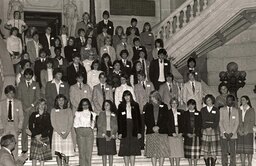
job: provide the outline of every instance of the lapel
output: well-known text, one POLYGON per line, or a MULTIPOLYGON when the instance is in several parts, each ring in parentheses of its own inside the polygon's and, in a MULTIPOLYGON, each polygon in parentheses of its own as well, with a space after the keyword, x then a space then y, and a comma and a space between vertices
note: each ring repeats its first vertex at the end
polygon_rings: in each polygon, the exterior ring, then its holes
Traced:
POLYGON ((52 88, 51 92, 56 94, 57 96, 58 92, 57 94, 57 89, 55 83, 52 83, 51 81, 51 88, 52 86, 51 90, 52 88))
POLYGON ((7 107, 7 99, 5 99, 3 103, 4 103, 4 107, 3 105, 4 108, 2 113, 3 115, 4 120, 7 120, 7 110, 8 112, 7 107))

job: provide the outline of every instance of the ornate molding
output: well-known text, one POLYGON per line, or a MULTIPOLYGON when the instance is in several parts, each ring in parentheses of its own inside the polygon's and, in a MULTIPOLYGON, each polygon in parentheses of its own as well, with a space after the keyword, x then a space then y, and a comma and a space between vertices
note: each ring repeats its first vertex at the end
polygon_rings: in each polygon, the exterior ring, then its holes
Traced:
POLYGON ((24 8, 24 10, 31 10, 35 11, 33 10, 42 11, 62 11, 62 6, 63 0, 23 0, 24 8))

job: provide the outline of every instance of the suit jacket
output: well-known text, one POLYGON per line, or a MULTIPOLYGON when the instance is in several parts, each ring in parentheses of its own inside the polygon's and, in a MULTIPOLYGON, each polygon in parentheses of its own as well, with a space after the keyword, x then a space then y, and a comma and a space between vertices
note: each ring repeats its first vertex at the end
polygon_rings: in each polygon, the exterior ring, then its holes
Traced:
POLYGON ((177 99, 178 95, 178 88, 176 84, 175 83, 174 81, 171 86, 172 86, 172 88, 171 92, 170 92, 167 82, 165 83, 161 85, 160 84, 159 93, 161 97, 163 102, 167 104, 169 110, 171 108, 170 101, 173 97, 176 97, 177 99))
POLYGON ((7 150, 2 147, 0 150, 0 166, 17 166, 16 162, 13 157, 7 150))
POLYGON ((217 130, 219 127, 219 122, 220 116, 219 109, 215 107, 214 106, 210 112, 208 112, 207 107, 203 107, 201 110, 202 122, 202 129, 211 128, 215 130, 217 130))
MULTIPOLYGON (((49 57, 51 54, 48 41, 45 33, 41 34, 39 37, 39 41, 42 45, 43 48, 46 52, 49 57)), ((54 38, 51 34, 50 36, 50 46, 53 46, 54 40, 54 38)))
POLYGON ((40 91, 39 84, 37 82, 33 81, 32 82, 30 86, 31 87, 28 87, 25 81, 21 81, 23 82, 20 82, 17 88, 17 97, 22 103, 23 110, 26 112, 27 111, 26 109, 31 107, 32 105, 32 103, 35 107, 40 97, 40 91))
POLYGON ((220 109, 220 120, 219 124, 220 130, 220 136, 224 139, 226 139, 225 135, 224 137, 224 132, 229 133, 233 133, 232 139, 236 139, 237 137, 237 131, 239 124, 239 113, 237 108, 233 107, 232 108, 231 115, 229 119, 229 112, 227 107, 223 107, 221 108, 220 109))
MULTIPOLYGON (((156 60, 152 60, 150 64, 149 71, 149 75, 150 81, 154 84, 155 88, 158 81, 160 72, 159 71, 159 61, 157 58, 156 60)), ((171 72, 171 66, 169 61, 165 59, 164 60, 164 74, 166 78, 166 74, 170 72, 171 72)))
MULTIPOLYGON (((100 111, 97 121, 97 136, 98 138, 102 138, 103 136, 101 135, 105 134, 106 136, 106 130, 107 132, 106 128, 107 124, 106 126, 106 113, 107 112, 103 111, 101 113, 100 111)), ((110 121, 111 135, 112 137, 112 135, 116 136, 118 128, 117 123, 117 115, 115 113, 111 113, 110 121)))
POLYGON ((253 133, 253 127, 255 124, 255 112, 253 108, 249 108, 246 112, 245 114, 244 121, 243 123, 242 118, 242 111, 243 110, 239 109, 239 122, 238 131, 240 132, 244 132, 253 133))
POLYGON ((100 48, 100 52, 101 58, 104 53, 108 53, 110 56, 112 64, 116 59, 116 52, 114 47, 110 46, 107 47, 106 45, 105 45, 100 48))
POLYGON ((145 89, 144 89, 142 84, 141 83, 135 84, 134 89, 135 94, 137 102, 138 102, 140 107, 141 113, 140 111, 141 115, 143 112, 143 108, 146 103, 149 102, 149 98, 150 92, 152 92, 154 90, 154 86, 153 86, 152 82, 146 81, 145 89))
MULTIPOLYGON (((93 87, 92 98, 92 100, 95 110, 96 113, 98 113, 102 111, 102 105, 104 100, 103 98, 103 94, 101 84, 98 84, 93 87)), ((111 86, 107 84, 105 84, 105 94, 106 100, 110 100, 113 101, 113 91, 111 86)))
MULTIPOLYGON (((23 119, 23 110, 21 101, 17 99, 14 99, 12 104, 13 108, 13 117, 15 130, 17 133, 19 129, 22 129, 23 119)), ((7 99, 5 99, 0 101, 0 129, 4 129, 5 130, 8 120, 8 116, 7 103, 7 99)), ((1 161, 0 163, 1 165, 1 161)))
POLYGON ((123 73, 127 74, 129 77, 131 75, 132 69, 132 62, 128 60, 127 59, 125 65, 122 60, 119 60, 120 64, 120 68, 122 72, 123 73))
POLYGON ((72 56, 74 52, 78 51, 74 46, 70 46, 68 45, 64 47, 64 54, 65 58, 69 63, 73 61, 73 57, 72 56))
MULTIPOLYGON (((135 61, 139 60, 140 57, 139 54, 141 50, 145 50, 143 51, 146 52, 146 48, 143 46, 139 46, 139 48, 137 48, 134 46, 131 48, 133 49, 133 53, 132 62, 137 62, 135 61)), ((147 57, 144 58, 147 59, 147 57)))
POLYGON ((84 84, 83 83, 81 90, 78 85, 79 84, 75 84, 70 87, 70 91, 69 96, 70 94, 70 99, 72 106, 73 113, 75 113, 75 111, 77 111, 78 106, 81 100, 81 99, 86 98, 88 98, 91 103, 92 101, 92 89, 88 86, 90 85, 84 84))
POLYGON ((83 82, 85 85, 87 82, 87 73, 85 67, 80 64, 79 63, 78 72, 76 72, 76 70, 73 64, 73 63, 67 67, 67 79, 70 86, 75 84, 77 83, 76 78, 76 74, 78 73, 82 73, 84 81, 83 79, 83 82))
POLYGON ((119 87, 121 84, 121 80, 119 79, 121 79, 120 75, 121 77, 122 71, 118 72, 120 73, 118 74, 113 71, 111 71, 108 76, 107 81, 107 83, 113 87, 114 88, 119 87))
POLYGON ((189 111, 185 111, 183 115, 184 121, 183 120, 184 126, 183 131, 184 131, 183 133, 186 138, 188 133, 192 134, 196 134, 197 137, 201 137, 202 135, 201 131, 202 125, 202 119, 201 115, 199 111, 196 111, 192 114, 194 114, 194 127, 191 126, 191 120, 190 113, 189 111))
POLYGON ((40 48, 38 48, 38 54, 36 51, 36 47, 37 49, 38 45, 36 45, 34 40, 29 40, 31 41, 28 41, 26 45, 28 54, 29 54, 30 59, 32 63, 34 63, 37 57, 38 59, 39 56, 39 52, 40 48))
MULTIPOLYGON (((127 115, 126 104, 127 103, 123 102, 119 104, 117 113, 118 115, 118 134, 122 134, 122 138, 126 138, 127 134, 127 115)), ((134 102, 132 102, 131 105, 131 111, 133 124, 132 135, 133 137, 137 137, 137 134, 142 134, 141 131, 142 131, 141 118, 139 107, 138 103, 134 102)))
POLYGON ((127 59, 131 61, 132 61, 133 55, 133 51, 132 46, 126 43, 126 48, 125 48, 123 43, 121 43, 117 45, 116 48, 116 52, 117 60, 118 60, 122 59, 120 55, 121 51, 125 49, 127 50, 129 54, 127 59))
POLYGON ((155 44, 154 45, 155 41, 154 36, 152 32, 141 32, 140 36, 141 44, 141 45, 145 46, 148 50, 151 50, 151 53, 153 49, 155 44))
POLYGON ((34 74, 36 78, 36 81, 39 82, 40 88, 42 86, 41 83, 40 75, 41 71, 46 69, 47 68, 46 61, 42 62, 42 61, 43 60, 39 59, 35 61, 34 70, 34 74))
MULTIPOLYGON (((55 83, 52 81, 48 81, 46 85, 46 88, 45 97, 47 101, 47 107, 49 112, 50 112, 54 105, 54 102, 57 95, 58 95, 55 83)), ((69 99, 69 86, 66 82, 62 82, 59 89, 59 94, 62 94, 67 97, 68 101, 69 99)))
MULTIPOLYGON (((41 88, 41 93, 45 95, 45 91, 46 85, 48 81, 48 76, 49 78, 47 70, 41 70, 40 78, 42 87, 41 88)), ((53 69, 52 70, 53 72, 53 69)))
MULTIPOLYGON (((84 41, 84 44, 82 41, 80 37, 77 37, 75 40, 75 46, 78 50, 79 52, 84 45, 85 47, 85 43, 87 41, 84 41)), ((86 38, 84 39, 86 40, 86 38)))
MULTIPOLYGON (((145 74, 146 74, 146 78, 147 80, 150 80, 150 78, 149 78, 149 67, 150 67, 150 61, 147 60, 144 60, 145 62, 144 62, 144 71, 143 68, 142 69, 145 74)), ((140 61, 142 65, 143 65, 143 60, 142 59, 138 59, 138 61, 140 61)), ((143 66, 142 67, 143 67, 143 66)))
POLYGON ((144 119, 145 117, 145 123, 147 130, 146 129, 146 134, 150 134, 154 133, 153 128, 154 126, 158 126, 159 128, 159 133, 162 134, 166 134, 170 133, 170 125, 168 125, 169 121, 168 110, 168 108, 166 104, 162 103, 159 106, 159 111, 158 116, 157 123, 155 123, 154 111, 154 107, 153 104, 149 103, 148 103, 144 106, 143 111, 145 114, 144 119))
POLYGON ((53 58, 53 66, 54 70, 56 68, 61 68, 63 71, 63 75, 62 79, 66 81, 67 79, 67 68, 69 64, 67 60, 63 57, 60 58, 63 60, 63 64, 61 65, 60 65, 58 60, 55 58, 53 58))
POLYGON ((175 126, 175 124, 174 115, 172 110, 171 108, 168 112, 169 118, 169 122, 168 126, 170 126, 170 133, 167 134, 170 136, 172 136, 173 133, 176 133, 176 131, 175 127, 178 127, 178 133, 183 133, 184 131, 184 116, 183 118, 184 111, 180 109, 177 109, 177 114, 178 126, 175 126))
MULTIPOLYGON (((107 28, 107 33, 112 36, 113 36, 114 30, 113 22, 109 20, 108 21, 107 25, 106 23, 108 30, 107 28)), ((103 19, 102 21, 100 21, 97 25, 97 34, 98 34, 102 33, 103 25, 105 24, 103 19)))
POLYGON ((182 98, 183 96, 183 100, 185 103, 190 99, 194 99, 196 101, 197 109, 197 110, 201 110, 202 106, 202 86, 200 82, 195 81, 194 83, 195 89, 195 93, 193 93, 193 91, 192 86, 190 81, 186 83, 185 82, 183 89, 183 93, 182 98))

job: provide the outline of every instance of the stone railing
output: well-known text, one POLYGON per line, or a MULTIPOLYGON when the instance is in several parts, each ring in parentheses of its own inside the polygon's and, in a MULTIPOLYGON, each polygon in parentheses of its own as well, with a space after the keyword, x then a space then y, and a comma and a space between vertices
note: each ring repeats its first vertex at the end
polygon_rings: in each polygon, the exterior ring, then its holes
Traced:
POLYGON ((172 13, 163 21, 155 27, 153 29, 153 34, 154 32, 156 38, 160 38, 164 40, 165 41, 169 38, 174 34, 176 33, 190 22, 195 18, 199 16, 201 12, 202 12, 207 9, 207 7, 211 5, 215 0, 187 0, 178 8, 172 13))

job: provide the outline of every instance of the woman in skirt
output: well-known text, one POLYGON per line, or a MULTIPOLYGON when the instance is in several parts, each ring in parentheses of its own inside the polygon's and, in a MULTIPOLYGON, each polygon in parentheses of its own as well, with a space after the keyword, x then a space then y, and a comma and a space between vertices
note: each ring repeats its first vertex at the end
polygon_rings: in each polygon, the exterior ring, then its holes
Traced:
POLYGON ((31 137, 30 156, 30 160, 32 160, 32 166, 36 166, 37 160, 39 160, 41 166, 44 166, 44 161, 52 159, 52 155, 50 147, 50 142, 49 137, 52 126, 51 125, 50 116, 48 112, 47 111, 46 100, 41 98, 40 100, 39 98, 39 103, 36 107, 36 111, 32 113, 29 119, 29 129, 32 133, 31 137))
POLYGON ((245 161, 247 155, 248 158, 248 166, 251 166, 252 164, 253 148, 253 140, 254 142, 253 135, 253 127, 255 123, 255 113, 253 108, 252 108, 250 100, 248 96, 242 96, 240 100, 241 102, 241 104, 239 112, 239 124, 238 131, 237 148, 236 150, 237 154, 240 154, 242 166, 245 166, 245 161))
POLYGON ((171 166, 174 166, 174 158, 176 161, 176 165, 179 166, 180 164, 180 158, 184 157, 184 152, 183 133, 183 121, 184 123, 183 116, 183 110, 179 109, 178 108, 179 103, 177 98, 172 98, 170 102, 171 108, 169 111, 169 123, 170 129, 171 129, 168 137, 169 149, 169 161, 170 159, 171 166))
POLYGON ((54 103, 54 107, 51 111, 51 122, 53 127, 52 146, 52 151, 56 156, 56 158, 58 166, 60 166, 64 165, 64 166, 68 165, 69 160, 69 156, 73 156, 74 154, 73 142, 72 140, 71 131, 73 123, 73 117, 72 110, 68 107, 68 103, 67 99, 64 95, 60 94, 58 95, 57 95, 54 103))
POLYGON ((117 131, 117 123, 116 108, 114 103, 110 100, 107 100, 103 102, 103 106, 102 110, 103 110, 99 115, 97 121, 97 126, 98 128, 97 137, 98 155, 102 156, 103 164, 103 166, 106 166, 107 164, 107 155, 109 158, 109 166, 112 166, 113 164, 113 155, 117 154, 116 149, 116 140, 115 142, 117 131))
POLYGON ((138 103, 135 102, 130 91, 126 90, 123 94, 122 101, 119 105, 118 108, 118 137, 121 141, 120 142, 119 156, 123 156, 124 158, 125 166, 129 166, 129 162, 131 166, 135 166, 135 156, 137 156, 141 155, 140 144, 139 140, 141 137, 141 119, 139 107, 138 103))
POLYGON ((192 160, 194 160, 194 166, 198 165, 197 164, 197 162, 200 157, 201 136, 201 132, 202 120, 200 112, 196 110, 196 101, 192 99, 189 99, 187 103, 188 111, 184 112, 184 117, 183 115, 184 121, 184 128, 183 132, 184 138, 184 150, 185 158, 187 158, 189 163, 189 166, 192 166, 192 160))
POLYGON ((220 114, 218 108, 214 107, 215 99, 213 95, 210 94, 206 95, 204 99, 204 103, 207 105, 201 109, 202 123, 202 138, 201 155, 204 156, 204 159, 206 166, 215 166, 216 160, 216 156, 217 156, 221 155, 220 138, 219 124, 220 114))
POLYGON ((145 124, 147 129, 146 132, 146 149, 145 153, 146 157, 150 157, 152 162, 152 165, 155 166, 157 165, 157 159, 159 159, 159 166, 163 166, 165 157, 169 157, 168 146, 168 133, 170 125, 168 125, 169 120, 168 111, 168 106, 162 102, 160 94, 156 91, 152 91, 150 94, 150 99, 148 103, 144 106, 143 111, 144 113, 145 111, 145 124))

